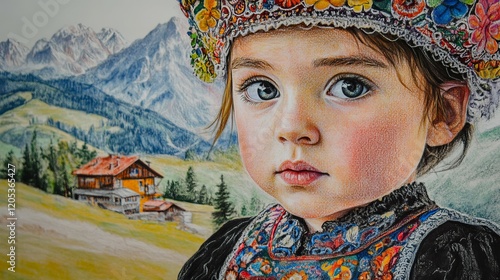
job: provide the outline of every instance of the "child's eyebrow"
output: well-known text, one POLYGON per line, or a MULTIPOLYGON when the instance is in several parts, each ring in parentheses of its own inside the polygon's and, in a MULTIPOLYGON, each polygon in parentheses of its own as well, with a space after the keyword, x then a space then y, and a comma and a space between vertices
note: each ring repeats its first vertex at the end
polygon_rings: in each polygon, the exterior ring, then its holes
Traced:
POLYGON ((246 68, 244 67, 251 68, 255 68, 265 70, 273 70, 274 68, 267 62, 263 60, 256 59, 250 58, 235 58, 231 63, 231 69, 246 68))
POLYGON ((369 57, 361 56, 351 56, 347 57, 343 57, 325 58, 317 59, 313 61, 313 67, 330 66, 367 66, 381 68, 387 68, 388 66, 384 63, 378 60, 369 57))

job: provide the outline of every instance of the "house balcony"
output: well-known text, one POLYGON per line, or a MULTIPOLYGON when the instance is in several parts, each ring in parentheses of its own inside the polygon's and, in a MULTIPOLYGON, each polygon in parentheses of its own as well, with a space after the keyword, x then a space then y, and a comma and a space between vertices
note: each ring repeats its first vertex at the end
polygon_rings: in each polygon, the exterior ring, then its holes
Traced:
POLYGON ((153 194, 157 193, 156 188, 154 185, 146 185, 145 189, 144 190, 144 194, 147 195, 155 195, 153 194))
POLYGON ((120 213, 124 214, 137 213, 139 212, 139 206, 140 208, 139 202, 134 202, 136 203, 129 203, 120 205, 114 204, 115 205, 112 204, 104 205, 106 209, 107 209, 120 213))
POLYGON ((131 210, 135 209, 139 207, 139 203, 135 202, 136 203, 129 203, 122 205, 123 209, 126 210, 131 210))

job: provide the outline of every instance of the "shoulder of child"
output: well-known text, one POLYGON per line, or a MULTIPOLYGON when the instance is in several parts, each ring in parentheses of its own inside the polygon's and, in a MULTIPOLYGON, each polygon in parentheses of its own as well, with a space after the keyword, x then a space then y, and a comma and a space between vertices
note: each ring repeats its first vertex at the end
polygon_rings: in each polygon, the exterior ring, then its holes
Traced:
POLYGON ((500 279, 500 232, 498 226, 485 220, 473 218, 459 213, 455 211, 445 210, 455 218, 446 221, 435 228, 427 234, 420 244, 412 266, 412 270, 410 279, 500 279))
POLYGON ((178 279, 217 279, 219 272, 219 270, 223 265, 227 257, 232 251, 234 246, 245 229, 252 219, 253 218, 239 218, 227 222, 201 245, 198 251, 188 260, 179 273, 178 279))

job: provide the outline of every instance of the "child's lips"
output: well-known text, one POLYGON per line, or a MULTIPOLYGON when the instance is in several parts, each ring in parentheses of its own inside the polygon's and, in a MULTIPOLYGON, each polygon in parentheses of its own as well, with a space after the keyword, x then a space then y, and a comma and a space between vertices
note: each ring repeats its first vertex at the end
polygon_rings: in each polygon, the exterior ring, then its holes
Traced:
POLYGON ((309 164, 307 162, 301 161, 294 162, 290 161, 285 161, 280 165, 279 169, 274 173, 279 175, 282 179, 284 181, 289 185, 302 186, 308 185, 323 176, 328 176, 328 173, 322 172, 309 164))

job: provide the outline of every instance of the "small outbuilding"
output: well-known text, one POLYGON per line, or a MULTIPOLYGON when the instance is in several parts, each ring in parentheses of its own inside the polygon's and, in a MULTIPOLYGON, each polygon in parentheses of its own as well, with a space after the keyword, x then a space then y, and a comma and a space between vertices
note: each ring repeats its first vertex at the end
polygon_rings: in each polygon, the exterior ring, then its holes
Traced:
POLYGON ((183 208, 171 202, 169 202, 161 200, 150 200, 146 202, 145 202, 143 206, 143 211, 146 212, 157 212, 160 214, 165 216, 165 219, 171 220, 173 217, 181 215, 187 211, 183 208))

